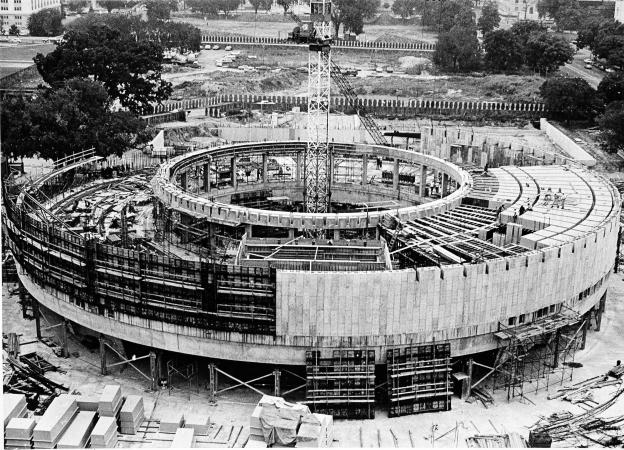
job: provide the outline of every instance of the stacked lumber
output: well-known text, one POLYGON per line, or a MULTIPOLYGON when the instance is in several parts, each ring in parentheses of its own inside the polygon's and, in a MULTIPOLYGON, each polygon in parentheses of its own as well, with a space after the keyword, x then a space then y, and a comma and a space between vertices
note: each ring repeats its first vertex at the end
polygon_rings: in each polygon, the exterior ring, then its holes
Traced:
POLYGON ((92 411, 97 412, 99 407, 99 397, 93 396, 88 396, 80 395, 75 397, 80 411, 92 411))
POLYGON ((178 428, 175 433, 171 446, 171 448, 183 448, 181 449, 189 448, 193 448, 195 444, 195 434, 194 429, 190 428, 178 428))
POLYGON ((161 419, 160 423, 159 432, 164 433, 173 434, 177 432, 178 428, 182 428, 184 424, 184 415, 181 413, 174 413, 170 417, 165 419, 161 419))
POLYGON ((250 423, 249 440, 252 441, 258 441, 265 442, 265 440, 260 421, 260 416, 263 407, 261 405, 257 405, 251 415, 250 419, 250 423))
POLYGON ((622 380, 616 379, 609 379, 609 376, 603 375, 587 379, 571 385, 559 388, 555 393, 549 395, 547 399, 552 399, 561 398, 572 403, 582 403, 593 402, 593 390, 611 386, 616 386, 622 384, 622 380))
POLYGON ((32 448, 32 437, 34 428, 36 424, 35 420, 32 418, 21 418, 15 417, 10 420, 5 430, 5 447, 24 448, 32 448))
POLYGON ((184 428, 190 428, 194 429, 196 436, 205 436, 209 434, 210 422, 210 417, 201 415, 192 415, 185 417, 184 428))
POLYGON ((89 439, 96 422, 97 417, 97 413, 93 411, 82 411, 76 416, 58 442, 57 448, 62 449, 77 449, 86 448, 89 439))
POLYGON ((99 400, 98 407, 98 412, 100 416, 107 417, 116 417, 122 406, 123 400, 121 393, 121 386, 117 385, 106 385, 99 400))
POLYGON ((120 421, 121 433, 126 434, 136 434, 139 427, 145 418, 145 411, 142 397, 138 395, 128 395, 120 411, 120 421))
POLYGON ((117 424, 115 417, 100 417, 91 433, 91 439, 90 448, 108 448, 115 447, 118 441, 117 424))
POLYGON ((33 442, 34 448, 54 448, 57 444, 61 436, 70 424, 78 411, 77 403, 74 396, 63 394, 54 399, 46 411, 44 415, 40 418, 33 431, 33 442))
POLYGON ((3 396, 3 400, 4 426, 6 428, 10 420, 14 418, 24 418, 27 414, 27 406, 26 399, 25 395, 21 394, 17 394, 5 393, 3 396))
POLYGON ((513 444, 509 434, 495 435, 477 435, 466 438, 466 443, 469 448, 511 448, 526 447, 526 444, 522 438, 516 433, 511 433, 516 435, 513 439, 513 444))

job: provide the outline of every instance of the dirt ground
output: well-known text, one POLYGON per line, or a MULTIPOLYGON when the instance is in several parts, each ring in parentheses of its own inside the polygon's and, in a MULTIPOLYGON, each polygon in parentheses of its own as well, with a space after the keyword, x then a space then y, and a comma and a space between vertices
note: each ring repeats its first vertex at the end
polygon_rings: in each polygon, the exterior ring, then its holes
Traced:
MULTIPOLYGON (((378 436, 382 447, 394 447, 392 432, 396 435, 400 447, 410 447, 410 430, 415 447, 431 447, 431 429, 437 437, 459 425, 459 433, 452 432, 434 441, 436 447, 466 447, 465 438, 477 434, 495 434, 499 432, 517 432, 527 438, 528 428, 542 416, 564 410, 576 413, 584 412, 581 408, 561 400, 546 400, 546 392, 529 395, 529 401, 507 401, 504 392, 497 391, 494 396, 495 403, 486 409, 479 403, 470 404, 453 397, 451 412, 429 413, 388 419, 386 411, 378 408, 375 420, 351 421, 335 420, 335 447, 360 447, 360 432, 364 447, 378 447, 378 436)), ((72 336, 70 342, 70 352, 79 354, 66 359, 58 358, 42 343, 29 344, 22 348, 23 353, 36 351, 44 358, 66 370, 65 374, 50 372, 48 377, 69 387, 71 392, 79 392, 88 395, 99 395, 106 384, 121 384, 124 394, 138 394, 144 397, 146 416, 153 419, 162 419, 178 412, 210 415, 212 422, 223 426, 222 436, 233 427, 248 426, 250 414, 259 398, 258 394, 237 389, 218 397, 216 404, 211 404, 202 380, 199 392, 189 392, 183 389, 168 391, 151 392, 145 379, 129 368, 122 373, 117 368, 108 376, 100 375, 98 351, 88 349, 72 336)), ((610 293, 600 332, 589 331, 586 349, 576 354, 575 360, 584 366, 574 370, 573 383, 604 373, 615 364, 616 359, 624 359, 624 281, 621 273, 612 276, 609 283, 610 293)), ((4 333, 13 331, 22 333, 22 342, 34 339, 34 322, 22 319, 16 295, 9 294, 15 285, 3 284, 2 301, 2 328, 4 333)), ((122 441, 118 447, 160 447, 168 445, 162 441, 145 442, 140 444, 122 441)), ((613 417, 624 414, 624 401, 620 401, 605 412, 603 417, 613 417)), ((615 392, 613 386, 596 391, 595 400, 602 402, 615 392)), ((235 446, 241 447, 248 436, 248 428, 244 428, 235 446)), ((226 447, 222 444, 202 444, 203 447, 226 447)), ((567 442, 568 446, 584 445, 588 442, 567 442)))

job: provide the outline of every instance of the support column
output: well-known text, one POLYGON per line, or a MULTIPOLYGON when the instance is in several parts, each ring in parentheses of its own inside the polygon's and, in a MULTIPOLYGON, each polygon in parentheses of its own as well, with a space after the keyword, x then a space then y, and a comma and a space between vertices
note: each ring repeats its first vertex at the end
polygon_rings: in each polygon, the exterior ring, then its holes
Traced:
POLYGON ((461 394, 462 396, 462 400, 465 400, 470 397, 471 393, 472 382, 473 376, 473 359, 469 357, 467 364, 467 381, 466 385, 462 385, 462 390, 461 394))
POLYGON ((328 178, 330 186, 332 186, 334 182, 334 167, 335 161, 334 154, 332 151, 329 158, 329 171, 328 178))
POLYGON ((585 315, 584 320, 585 320, 582 331, 582 335, 580 347, 580 350, 584 350, 586 345, 587 332, 590 324, 590 313, 589 313, 585 315))
POLYGON ((41 340, 42 338, 41 332, 40 315, 39 304, 37 300, 33 297, 32 300, 33 311, 35 318, 36 334, 37 340, 41 340))
POLYGON ((552 368, 557 368, 559 364, 559 351, 560 341, 561 329, 557 329, 555 333, 555 345, 553 359, 553 363, 552 368))
POLYGON ((209 243, 210 255, 214 255, 216 251, 216 225, 212 222, 210 222, 209 227, 209 243))
POLYGON ((211 188, 210 183, 210 163, 205 163, 203 166, 203 176, 204 192, 209 193, 211 188))
POLYGON ((400 170, 399 159, 395 157, 394 161, 393 180, 393 189, 398 191, 399 187, 399 180, 400 170))
POLYGON ((252 225, 250 224, 245 224, 245 232, 247 235, 247 239, 253 238, 252 237, 252 225))
POLYGON ((216 403, 216 394, 217 384, 216 373, 214 364, 210 363, 208 366, 209 372, 209 382, 208 386, 209 396, 209 401, 212 403, 216 403))
POLYGON ((445 173, 443 173, 442 180, 442 185, 441 196, 443 197, 447 195, 448 193, 448 188, 449 176, 445 173))
POLYGON ((233 188, 236 189, 237 187, 237 160, 236 156, 235 156, 231 158, 231 183, 233 188))
POLYGON ((290 228, 288 231, 288 238, 289 240, 293 240, 295 237, 295 230, 294 228, 290 228))
POLYGON ((101 375, 107 375, 107 371, 106 352, 106 348, 104 340, 103 335, 100 334, 99 339, 100 348, 101 370, 101 375))
POLYGON ((275 369, 273 373, 274 373, 274 395, 279 398, 281 391, 281 372, 279 369, 275 369))
POLYGON ((427 166, 423 164, 422 166, 421 164, 420 186, 420 190, 419 194, 421 197, 425 197, 426 182, 427 176, 427 166))
POLYGON ((180 183, 181 189, 185 192, 187 191, 188 187, 187 172, 185 171, 180 174, 180 183))
POLYGON ((63 321, 60 328, 61 328, 62 350, 61 356, 65 358, 69 358, 68 340, 67 329, 67 320, 63 320, 63 321))
POLYGON ((268 181, 268 155, 263 153, 262 158, 262 181, 265 185, 268 181))
POLYGON ((334 229, 333 232, 333 240, 337 241, 338 240, 340 239, 340 230, 338 229, 334 229))
POLYGON ((362 181, 361 183, 363 186, 367 185, 368 179, 367 174, 368 158, 368 154, 364 154, 362 157, 362 181))
POLYGON ((152 349, 149 354, 150 364, 151 390, 156 391, 158 388, 158 376, 157 359, 156 354, 152 349))
POLYGON ((297 185, 299 185, 301 181, 301 167, 302 163, 301 152, 297 152, 296 157, 296 165, 295 180, 297 185))

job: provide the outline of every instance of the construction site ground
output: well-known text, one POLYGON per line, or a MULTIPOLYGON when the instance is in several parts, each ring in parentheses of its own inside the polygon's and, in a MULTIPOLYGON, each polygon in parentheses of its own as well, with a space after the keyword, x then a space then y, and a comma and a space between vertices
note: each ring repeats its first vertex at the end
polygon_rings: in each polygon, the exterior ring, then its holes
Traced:
MULTIPOLYGON (((564 410, 578 414, 585 410, 561 399, 547 400, 547 393, 529 394, 528 401, 506 400, 506 392, 495 391, 495 403, 486 409, 480 402, 467 403, 453 396, 452 411, 389 418, 383 409, 377 408, 375 420, 335 420, 335 447, 394 447, 393 432, 399 447, 411 447, 410 432, 414 447, 432 447, 431 434, 433 429, 435 439, 460 424, 458 433, 452 432, 433 441, 435 447, 466 447, 465 438, 479 434, 496 434, 516 431, 526 438, 529 427, 541 417, 564 410)), ((149 391, 148 381, 129 367, 121 373, 119 367, 111 369, 111 374, 104 376, 100 375, 100 361, 97 349, 90 349, 81 344, 76 336, 70 335, 69 351, 72 355, 69 359, 58 358, 43 342, 22 346, 22 353, 36 351, 50 362, 61 367, 66 373, 50 372, 45 374, 54 381, 65 384, 71 391, 91 396, 100 394, 106 384, 121 384, 124 395, 139 394, 144 397, 146 417, 153 420, 169 417, 175 412, 209 415, 214 424, 213 431, 218 431, 219 435, 197 445, 201 447, 224 448, 230 446, 241 447, 248 436, 249 417, 260 397, 257 393, 239 388, 217 397, 216 404, 210 403, 205 379, 199 380, 199 391, 190 392, 180 384, 173 390, 149 391), (242 425, 242 432, 236 436, 242 425)), ((605 373, 620 359, 624 358, 624 281, 622 273, 611 276, 609 298, 600 333, 589 331, 586 349, 576 354, 576 361, 584 365, 574 370, 573 383, 605 373)), ((2 327, 4 333, 19 332, 23 343, 35 339, 35 321, 23 320, 14 285, 3 284, 2 327)), ((167 438, 152 432, 122 437, 119 447, 168 447, 167 438)), ((602 415, 606 417, 624 416, 624 400, 620 400, 602 415)), ((596 390, 594 399, 601 403, 614 394, 615 385, 596 390)), ((568 442, 568 445, 582 445, 588 442, 568 442)))

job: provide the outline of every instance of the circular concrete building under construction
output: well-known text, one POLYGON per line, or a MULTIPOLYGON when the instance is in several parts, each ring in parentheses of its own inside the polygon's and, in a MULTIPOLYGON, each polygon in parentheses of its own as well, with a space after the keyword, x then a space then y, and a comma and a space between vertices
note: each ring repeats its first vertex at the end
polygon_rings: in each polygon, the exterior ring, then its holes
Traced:
MULTIPOLYGON (((436 157, 390 147, 332 143, 329 167, 330 204, 328 213, 304 213, 303 142, 289 141, 232 145, 191 152, 162 163, 157 170, 108 179, 93 169, 97 157, 66 161, 50 173, 21 189, 5 183, 3 226, 22 283, 37 302, 70 321, 94 331, 151 348, 223 360, 308 366, 308 401, 335 415, 369 417, 374 400, 375 365, 386 365, 391 415, 450 408, 450 358, 462 362, 457 371, 468 374, 467 388, 478 385, 470 357, 490 351, 492 374, 504 364, 513 364, 515 354, 526 346, 544 345, 543 358, 555 358, 555 368, 583 344, 588 324, 597 325, 606 300, 606 281, 615 263, 619 229, 620 197, 612 185, 595 174, 574 165, 504 166, 482 170, 466 162, 478 160, 469 149, 460 166, 436 157), (424 364, 409 386, 392 381, 413 365, 424 364), (334 393, 342 367, 353 379, 348 389, 334 393), (399 389, 414 390, 407 400, 400 400, 399 389)), ((503 370, 500 381, 517 390, 518 380, 506 378, 503 370)))

